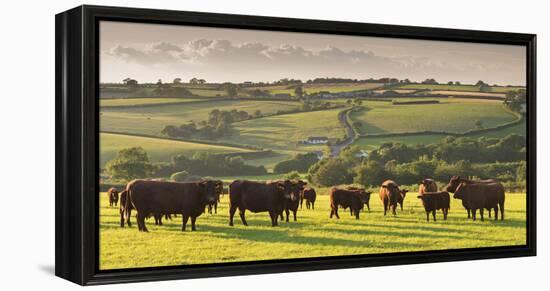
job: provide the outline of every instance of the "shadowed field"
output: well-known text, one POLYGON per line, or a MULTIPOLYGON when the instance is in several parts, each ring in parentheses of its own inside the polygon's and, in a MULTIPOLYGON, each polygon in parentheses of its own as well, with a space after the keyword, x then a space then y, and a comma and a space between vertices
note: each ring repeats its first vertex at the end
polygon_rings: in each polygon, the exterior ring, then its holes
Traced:
POLYGON ((271 227, 267 213, 247 213, 248 227, 243 226, 236 214, 234 227, 228 227, 228 196, 223 197, 217 214, 212 215, 205 213, 197 219, 197 232, 181 232, 181 216, 171 221, 165 221, 165 226, 155 226, 153 218, 146 222, 150 233, 141 233, 137 231, 134 218, 132 228, 119 228, 119 208, 109 207, 105 192, 101 194, 100 225, 100 269, 108 269, 212 263, 344 255, 381 253, 517 245, 526 244, 526 194, 507 194, 505 221, 484 220, 474 222, 466 219, 466 213, 458 200, 452 200, 448 221, 443 221, 440 211, 437 222, 425 222, 425 213, 414 193, 410 193, 406 198, 403 212, 399 211, 396 217, 383 215, 381 204, 375 193, 371 199, 371 212, 362 212, 360 220, 351 217, 348 211, 340 210, 341 220, 329 219, 329 203, 327 195, 318 196, 315 210, 298 210, 298 222, 283 223, 278 227, 271 227))

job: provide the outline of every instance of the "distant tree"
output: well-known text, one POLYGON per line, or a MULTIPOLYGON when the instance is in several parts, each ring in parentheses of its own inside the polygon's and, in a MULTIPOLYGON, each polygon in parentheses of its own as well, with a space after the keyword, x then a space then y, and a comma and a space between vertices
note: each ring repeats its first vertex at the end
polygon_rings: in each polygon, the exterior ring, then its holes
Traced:
POLYGON ((134 179, 150 177, 155 167, 150 162, 147 154, 143 148, 139 147, 133 147, 131 148, 127 148, 120 150, 115 158, 107 162, 105 168, 107 173, 108 173, 115 179, 121 179, 127 181, 134 179))
POLYGON ((200 79, 196 81, 199 83, 197 84, 205 84, 206 82, 206 80, 204 79, 200 79))
POLYGON ((427 78, 429 79, 425 79, 423 82, 422 80, 422 84, 438 84, 438 83, 435 79, 431 78, 427 78))
POLYGON ((288 173, 283 176, 284 179, 292 180, 296 180, 301 179, 301 177, 299 173, 300 172, 294 171, 288 173))
POLYGON ((133 89, 137 88, 138 84, 138 81, 130 78, 127 78, 123 80, 123 82, 128 88, 132 90, 133 89))
POLYGON ((450 85, 453 85, 453 81, 450 81, 446 84, 450 85))
POLYGON ((358 98, 354 100, 355 105, 359 105, 358 106, 362 105, 362 100, 358 98))
POLYGON ((190 79, 189 82, 191 85, 195 85, 199 84, 199 83, 198 79, 194 77, 195 78, 190 79))
POLYGON ((353 102, 353 100, 351 99, 349 99, 345 102, 349 105, 351 105, 353 102))
POLYGON ((261 109, 260 111, 259 109, 254 112, 254 117, 255 117, 257 118, 262 116, 262 114, 261 109))
POLYGON ((484 83, 480 85, 479 88, 480 92, 488 92, 492 91, 492 88, 488 85, 484 83))
POLYGON ((478 80, 476 84, 474 85, 477 86, 488 85, 486 83, 481 80, 478 80))
POLYGON ((294 89, 294 93, 296 97, 296 98, 300 98, 302 97, 304 92, 302 86, 298 86, 294 89))
POLYGON ((226 91, 227 96, 232 97, 236 97, 238 93, 238 89, 237 85, 227 82, 229 83, 224 83, 224 86, 223 86, 225 93, 226 91))
POLYGON ((340 160, 332 158, 322 163, 318 168, 312 175, 312 178, 315 184, 322 186, 331 186, 345 184, 350 184, 353 180, 353 175, 350 170, 347 164, 340 160))
POLYGON ((354 182, 361 185, 365 185, 375 187, 380 185, 386 179, 388 175, 383 166, 378 163, 374 161, 368 161, 355 169, 356 174, 354 182))
POLYGON ((412 82, 407 78, 403 80, 403 83, 405 84, 409 84, 412 82))
POLYGON ((182 83, 182 79, 178 77, 179 78, 175 78, 173 81, 173 84, 181 84, 182 83))
POLYGON ((455 85, 461 85, 461 82, 457 81, 455 81, 455 85))

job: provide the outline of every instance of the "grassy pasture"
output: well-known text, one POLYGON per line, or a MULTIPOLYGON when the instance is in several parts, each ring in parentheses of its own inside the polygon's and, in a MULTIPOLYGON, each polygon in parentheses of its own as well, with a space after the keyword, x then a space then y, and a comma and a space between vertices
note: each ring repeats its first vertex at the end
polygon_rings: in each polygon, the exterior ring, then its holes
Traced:
POLYGON ((271 114, 275 113, 279 110, 289 110, 298 108, 301 104, 297 102, 287 101, 254 101, 232 100, 218 100, 220 101, 194 103, 188 104, 162 105, 146 107, 126 108, 119 110, 115 108, 102 108, 100 126, 102 131, 124 132, 129 133, 156 135, 160 135, 160 131, 167 125, 174 125, 178 126, 191 120, 196 121, 206 120, 210 111, 214 109, 225 110, 230 110, 234 109, 247 111, 250 114, 259 109, 265 114, 271 114))
POLYGON ((119 99, 100 99, 100 106, 104 108, 111 107, 123 107, 132 106, 153 105, 171 104, 178 103, 184 103, 196 101, 200 101, 202 99, 184 98, 121 98, 119 99))
POLYGON ((189 91, 194 95, 205 97, 222 97, 226 96, 226 92, 222 90, 211 89, 203 88, 188 88, 189 91))
POLYGON ((234 227, 228 226, 228 196, 223 197, 218 208, 218 214, 204 214, 197 219, 197 231, 191 233, 189 224, 186 232, 181 232, 181 216, 156 227, 153 219, 146 221, 149 233, 138 233, 134 218, 132 227, 119 228, 119 208, 109 207, 105 192, 100 194, 100 270, 129 268, 263 260, 334 256, 341 255, 370 254, 501 246, 522 245, 526 244, 526 194, 507 194, 505 217, 504 221, 485 220, 484 222, 468 220, 459 200, 452 199, 448 221, 443 221, 441 211, 437 213, 437 222, 426 222, 425 212, 415 194, 410 193, 405 200, 404 210, 395 217, 391 215, 384 217, 380 201, 374 194, 371 200, 371 212, 362 212, 359 221, 350 216, 348 211, 340 210, 340 220, 330 218, 328 195, 318 196, 315 210, 298 210, 298 222, 283 223, 278 227, 271 227, 267 213, 254 214, 247 211, 248 227, 244 227, 236 214, 234 227))
MULTIPOLYGON (((374 89, 379 87, 383 85, 378 83, 362 83, 358 84, 307 84, 303 86, 303 90, 309 94, 317 93, 322 91, 326 91, 332 93, 348 92, 353 91, 361 90, 374 89)), ((256 87, 247 88, 250 90, 258 89, 262 90, 266 90, 273 94, 287 94, 294 95, 294 88, 286 89, 290 86, 282 85, 278 85, 274 86, 256 87)))
POLYGON ((476 120, 481 120, 484 127, 492 127, 515 120, 516 117, 505 109, 501 102, 457 102, 459 99, 449 100, 441 99, 439 104, 415 104, 395 106, 387 102, 367 102, 363 103, 367 109, 354 112, 351 115, 352 120, 363 122, 359 130, 360 134, 373 134, 394 133, 428 131, 442 131, 459 133, 474 129, 476 120))
MULTIPOLYGON (((436 90, 457 91, 461 91, 480 92, 480 86, 472 85, 459 85, 437 84, 407 84, 396 87, 399 89, 413 89, 417 90, 422 89, 436 90)), ((525 87, 511 87, 495 86, 491 86, 491 92, 496 93, 504 93, 508 91, 514 91, 519 89, 523 89, 525 87)))
POLYGON ((239 152, 249 152, 249 150, 240 148, 224 146, 200 144, 198 143, 161 139, 124 135, 105 133, 100 133, 100 166, 102 166, 108 161, 114 158, 121 149, 130 147, 141 146, 148 154, 150 159, 154 162, 169 162, 172 156, 180 154, 185 154, 190 156, 197 152, 206 152, 215 154, 239 152))
POLYGON ((239 142, 242 144, 252 145, 279 150, 304 151, 322 150, 325 146, 315 146, 297 145, 298 142, 305 139, 310 136, 326 136, 330 138, 343 138, 345 133, 343 128, 338 120, 338 114, 342 109, 337 109, 282 115, 263 118, 235 123, 233 124, 241 133, 237 136, 228 137, 227 141, 232 143, 239 142))

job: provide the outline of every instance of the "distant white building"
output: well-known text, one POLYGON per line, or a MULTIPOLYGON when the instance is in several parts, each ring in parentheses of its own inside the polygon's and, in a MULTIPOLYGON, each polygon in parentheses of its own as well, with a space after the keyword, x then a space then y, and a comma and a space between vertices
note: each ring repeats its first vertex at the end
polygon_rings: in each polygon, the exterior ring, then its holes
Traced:
POLYGON ((366 158, 368 156, 368 152, 365 150, 360 150, 356 155, 356 157, 361 158, 366 158))
POLYGON ((304 144, 326 144, 328 141, 328 137, 309 137, 305 140, 301 142, 304 144))

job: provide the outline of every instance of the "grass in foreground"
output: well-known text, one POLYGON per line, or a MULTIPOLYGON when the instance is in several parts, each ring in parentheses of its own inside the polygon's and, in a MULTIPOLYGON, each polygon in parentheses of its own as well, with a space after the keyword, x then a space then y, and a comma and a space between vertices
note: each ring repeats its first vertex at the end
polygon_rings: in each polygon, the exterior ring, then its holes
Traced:
POLYGON ((172 221, 166 221, 164 226, 155 226, 152 218, 146 222, 150 233, 139 233, 134 222, 132 228, 120 228, 118 208, 109 207, 105 193, 101 193, 100 226, 100 270, 111 269, 247 261, 361 254, 391 253, 399 252, 501 246, 522 245, 526 244, 526 194, 507 194, 505 221, 487 220, 483 222, 467 220, 465 211, 458 200, 453 199, 448 220, 444 222, 439 211, 437 222, 425 222, 425 213, 414 193, 407 195, 403 212, 399 211, 397 216, 383 216, 381 203, 374 193, 371 199, 371 212, 362 212, 360 220, 356 220, 346 211, 340 210, 341 220, 329 219, 329 204, 327 195, 318 196, 315 210, 298 210, 298 222, 283 223, 278 227, 271 227, 267 213, 254 214, 247 211, 248 227, 242 226, 237 213, 234 227, 228 227, 228 196, 223 197, 217 215, 204 214, 197 219, 197 232, 181 232, 181 216, 172 221))

